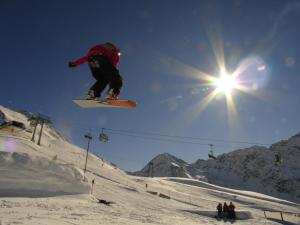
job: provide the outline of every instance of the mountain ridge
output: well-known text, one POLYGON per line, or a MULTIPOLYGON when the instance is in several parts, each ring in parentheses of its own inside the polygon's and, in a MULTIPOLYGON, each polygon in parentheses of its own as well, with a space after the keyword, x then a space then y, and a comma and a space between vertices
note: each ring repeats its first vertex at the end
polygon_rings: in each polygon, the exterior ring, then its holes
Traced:
POLYGON ((160 154, 152 159, 142 170, 131 173, 138 176, 173 177, 194 178, 218 185, 222 185, 231 188, 241 188, 251 191, 255 191, 290 200, 300 202, 300 166, 297 160, 300 159, 300 132, 287 139, 279 141, 273 144, 269 147, 258 146, 254 146, 247 148, 235 150, 231 152, 222 154, 213 159, 204 160, 200 158, 193 163, 187 163, 180 159, 168 153, 160 154), (177 169, 174 169, 174 164, 178 164, 177 169), (152 162, 152 174, 150 171, 150 166, 152 162))

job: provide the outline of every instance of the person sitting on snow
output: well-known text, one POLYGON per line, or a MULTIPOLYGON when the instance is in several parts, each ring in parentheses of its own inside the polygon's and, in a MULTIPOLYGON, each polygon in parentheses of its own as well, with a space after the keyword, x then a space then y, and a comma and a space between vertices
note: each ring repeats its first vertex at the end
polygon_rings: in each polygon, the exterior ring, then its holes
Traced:
POLYGON ((235 219, 236 217, 235 211, 235 207, 231 201, 228 207, 228 218, 231 219, 235 219))
POLYGON ((223 209, 223 218, 228 218, 228 206, 226 202, 224 202, 223 209))
POLYGON ((217 216, 218 218, 222 218, 222 205, 220 202, 217 206, 218 215, 217 216))

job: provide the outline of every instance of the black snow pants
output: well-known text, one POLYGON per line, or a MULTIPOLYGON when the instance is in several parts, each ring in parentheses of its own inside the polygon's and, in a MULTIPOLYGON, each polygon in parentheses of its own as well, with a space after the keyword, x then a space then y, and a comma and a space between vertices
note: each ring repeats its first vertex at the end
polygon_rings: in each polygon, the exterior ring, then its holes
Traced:
POLYGON ((96 97, 100 97, 102 92, 109 83, 109 90, 112 89, 115 95, 119 95, 123 82, 122 83, 122 78, 119 73, 118 69, 115 68, 111 63, 108 58, 102 55, 94 55, 89 57, 88 62, 89 66, 94 78, 97 80, 95 84, 89 89, 94 91, 95 98, 96 97))

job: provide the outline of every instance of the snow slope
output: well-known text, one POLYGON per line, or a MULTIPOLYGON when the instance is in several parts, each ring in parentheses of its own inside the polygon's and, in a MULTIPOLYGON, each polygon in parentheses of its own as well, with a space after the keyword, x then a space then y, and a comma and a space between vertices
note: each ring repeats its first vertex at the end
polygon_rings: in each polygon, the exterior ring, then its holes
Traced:
MULTIPOLYGON (((0 196, 25 196, 29 197, 38 196, 53 196, 71 194, 86 194, 90 192, 91 186, 88 182, 84 181, 83 171, 74 166, 76 162, 71 163, 64 159, 71 154, 79 153, 83 152, 77 148, 72 151, 66 151, 62 150, 69 145, 64 140, 57 132, 46 125, 43 132, 42 142, 41 147, 30 141, 32 134, 27 131, 31 129, 27 116, 23 114, 1 107, 0 110, 5 116, 5 121, 18 121, 25 125, 25 130, 15 128, 6 130, 0 134, 0 192, 0 196)), ((38 139, 39 129, 37 129, 36 140, 38 139)))
MULTIPOLYGON (((0 196, 0 225, 17 224, 87 224, 91 225, 102 224, 216 224, 228 224, 228 221, 217 221, 214 217, 217 203, 227 201, 233 201, 236 206, 238 218, 234 224, 282 224, 280 220, 280 214, 268 212, 270 219, 266 220, 262 210, 277 211, 284 211, 284 219, 290 224, 299 224, 300 218, 295 214, 300 211, 299 205, 289 202, 256 193, 250 193, 211 185, 205 182, 200 183, 196 180, 187 178, 183 179, 162 177, 158 178, 147 178, 128 175, 123 171, 93 154, 89 155, 85 182, 81 179, 85 160, 85 150, 71 144, 67 142, 62 138, 50 127, 46 125, 41 147, 30 141, 31 133, 17 130, 10 133, 0 131, 1 159, 1 169, 0 190, 7 190, 6 181, 15 182, 11 191, 0 196), (113 202, 109 205, 99 203, 98 198, 113 202), (37 189, 46 191, 38 195, 32 195, 37 189), (87 188, 94 193, 91 195, 86 193, 87 188), (18 181, 12 180, 15 173, 18 181), (21 190, 28 190, 20 195, 21 190), (93 188, 91 189, 92 180, 94 180, 93 188), (66 194, 65 189, 71 191, 66 194)), ((0 106, 0 110, 5 113, 6 118, 14 119, 29 125, 23 115, 0 106)))

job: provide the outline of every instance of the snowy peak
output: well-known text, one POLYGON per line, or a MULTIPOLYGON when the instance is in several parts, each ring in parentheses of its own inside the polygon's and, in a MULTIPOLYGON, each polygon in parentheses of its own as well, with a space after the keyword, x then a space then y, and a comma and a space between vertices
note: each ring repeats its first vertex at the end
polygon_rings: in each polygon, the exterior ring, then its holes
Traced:
POLYGON ((154 158, 140 171, 134 173, 134 175, 150 177, 152 176, 161 177, 169 176, 170 177, 190 177, 185 167, 187 164, 186 162, 168 153, 164 153, 159 155, 154 158))
POLYGON ((182 165, 187 164, 186 162, 168 153, 163 153, 158 155, 150 161, 153 162, 155 164, 156 164, 160 163, 164 161, 169 162, 171 162, 175 164, 182 165))

